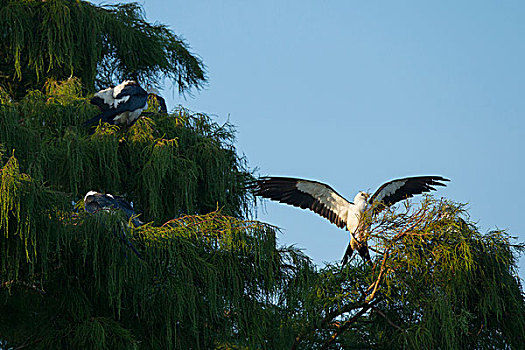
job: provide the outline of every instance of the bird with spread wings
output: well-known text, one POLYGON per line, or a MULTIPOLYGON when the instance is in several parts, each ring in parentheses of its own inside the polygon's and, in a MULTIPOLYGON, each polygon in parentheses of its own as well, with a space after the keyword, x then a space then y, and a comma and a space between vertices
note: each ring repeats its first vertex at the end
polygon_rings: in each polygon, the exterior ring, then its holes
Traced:
POLYGON ((361 220, 366 209, 375 203, 373 215, 385 208, 405 199, 437 189, 433 186, 447 186, 444 182, 449 180, 440 176, 418 176, 396 179, 385 183, 371 196, 365 192, 359 192, 354 198, 354 203, 350 202, 340 195, 331 186, 315 181, 285 177, 264 177, 254 182, 247 187, 257 196, 267 198, 304 209, 308 209, 320 215, 339 227, 350 231, 350 241, 342 260, 343 266, 348 262, 355 249, 365 261, 370 262, 370 257, 365 235, 365 231, 361 224, 361 220))

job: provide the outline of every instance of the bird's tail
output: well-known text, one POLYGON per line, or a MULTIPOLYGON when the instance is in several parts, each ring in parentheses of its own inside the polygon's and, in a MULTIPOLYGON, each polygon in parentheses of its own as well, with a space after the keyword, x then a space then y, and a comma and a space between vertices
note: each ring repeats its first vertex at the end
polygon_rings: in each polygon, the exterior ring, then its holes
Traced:
POLYGON ((144 259, 140 253, 129 240, 126 235, 123 226, 121 229, 121 233, 120 238, 119 235, 115 232, 117 231, 113 230, 113 234, 118 238, 120 239, 120 241, 126 245, 136 254, 138 258, 142 260, 144 259))
POLYGON ((88 120, 83 123, 83 126, 87 127, 91 126, 95 126, 99 124, 99 123, 110 122, 110 120, 120 112, 118 109, 109 109, 88 120))
POLYGON ((129 240, 127 240, 127 243, 130 249, 132 249, 132 251, 136 254, 139 259, 143 260, 144 258, 142 256, 129 240))
POLYGON ((352 256, 355 248, 361 257, 366 263, 370 264, 371 260, 368 247, 366 241, 361 243, 360 243, 352 236, 341 262, 343 267, 346 265, 352 256))
POLYGON ((86 121, 82 124, 85 128, 86 127, 92 126, 98 124, 98 121, 102 119, 104 116, 104 114, 100 114, 96 116, 95 117, 90 119, 86 121))
POLYGON ((353 249, 351 244, 349 241, 349 243, 346 250, 341 262, 343 267, 346 265, 352 256, 353 254, 353 249))
POLYGON ((371 264, 371 260, 368 247, 366 242, 365 242, 363 243, 362 243, 360 248, 358 248, 358 252, 361 257, 366 263, 371 264))

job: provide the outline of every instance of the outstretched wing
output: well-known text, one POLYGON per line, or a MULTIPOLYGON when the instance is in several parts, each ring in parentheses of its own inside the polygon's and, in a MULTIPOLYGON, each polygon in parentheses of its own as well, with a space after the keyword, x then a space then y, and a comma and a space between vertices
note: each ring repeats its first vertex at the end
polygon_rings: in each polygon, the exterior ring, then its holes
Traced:
POLYGON ((347 218, 349 210, 353 204, 349 202, 328 185, 319 182, 295 178, 279 177, 263 177, 247 187, 253 190, 255 195, 270 199, 305 209, 311 210, 327 219, 332 223, 341 228, 345 227, 347 223, 347 218))
POLYGON ((368 202, 371 204, 377 201, 383 204, 376 207, 375 212, 378 212, 387 207, 397 202, 414 196, 415 195, 436 190, 433 186, 446 186, 445 181, 449 181, 451 180, 438 176, 421 176, 417 177, 411 177, 393 180, 382 185, 372 196, 368 202))

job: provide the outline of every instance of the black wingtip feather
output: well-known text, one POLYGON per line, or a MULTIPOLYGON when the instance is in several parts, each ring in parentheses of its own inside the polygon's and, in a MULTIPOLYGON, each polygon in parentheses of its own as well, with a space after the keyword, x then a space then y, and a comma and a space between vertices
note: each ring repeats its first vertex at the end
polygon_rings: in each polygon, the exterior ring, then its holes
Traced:
POLYGON ((404 199, 411 198, 416 195, 437 190, 434 186, 446 186, 445 182, 451 181, 450 180, 441 176, 418 176, 416 177, 411 177, 393 180, 384 184, 374 193, 369 202, 372 203, 377 200, 383 203, 383 206, 377 206, 375 213, 384 209, 384 208, 404 199), (387 186, 391 186, 397 182, 404 182, 401 186, 395 189, 389 191, 387 186))
POLYGON ((309 209, 324 217, 334 224, 341 228, 346 227, 346 222, 330 209, 326 207, 326 204, 305 191, 299 190, 298 183, 305 182, 314 183, 327 189, 334 191, 330 187, 324 184, 312 181, 295 178, 281 177, 262 177, 246 185, 245 189, 252 191, 253 195, 262 197, 304 209, 309 209))

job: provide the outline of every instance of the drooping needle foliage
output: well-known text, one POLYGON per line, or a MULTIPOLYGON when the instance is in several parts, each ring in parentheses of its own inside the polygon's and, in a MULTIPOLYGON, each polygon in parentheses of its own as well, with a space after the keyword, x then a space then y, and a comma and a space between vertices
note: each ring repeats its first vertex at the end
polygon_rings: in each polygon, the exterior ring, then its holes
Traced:
MULTIPOLYGON (((81 124, 99 112, 87 102, 94 88, 130 77, 153 83, 165 76, 176 81, 181 90, 200 87, 204 80, 202 63, 187 51, 187 46, 165 27, 146 23, 138 4, 98 7, 83 1, 0 1, 0 25, 3 29, 0 53, 0 348, 35 349, 507 349, 521 349, 525 343, 525 301, 517 270, 517 256, 525 249, 502 230, 482 234, 470 221, 461 204, 427 197, 420 203, 387 210, 367 224, 373 264, 368 266, 355 257, 347 266, 331 265, 318 269, 298 248, 277 246, 277 228, 252 220, 254 200, 244 188, 254 178, 243 157, 235 150, 233 126, 217 124, 207 116, 178 107, 169 114, 157 114, 152 107, 129 129, 100 124, 92 136, 81 124), (124 196, 146 224, 136 228, 117 210, 84 213, 82 198, 90 190, 124 196)), ((334 260, 340 257, 345 247, 334 253, 334 260)))
POLYGON ((271 303, 271 297, 283 281, 282 273, 286 268, 281 260, 296 253, 275 250, 275 229, 257 222, 244 221, 215 212, 200 216, 186 216, 171 220, 161 226, 147 225, 133 230, 121 224, 122 214, 102 212, 92 215, 64 210, 63 194, 38 186, 26 175, 20 173, 15 157, 11 157, 2 170, 2 194, 9 194, 9 202, 1 211, 3 233, 0 246, 2 255, 0 334, 12 344, 42 348, 80 348, 84 349, 147 348, 207 349, 221 343, 240 343, 256 347, 266 339, 261 320, 271 323, 263 306, 271 303), (120 239, 122 231, 144 255, 140 260, 120 239))
POLYGON ((244 185, 252 177, 247 171, 243 159, 238 156, 232 143, 234 135, 231 125, 216 125, 204 114, 193 114, 182 108, 177 109, 173 115, 160 114, 141 119, 129 131, 109 127, 89 136, 81 123, 97 113, 96 109, 75 93, 80 93, 79 81, 73 79, 62 84, 48 83, 48 93, 32 92, 19 103, 7 106, 0 111, 0 139, 10 152, 14 149, 23 169, 36 179, 44 181, 53 189, 71 194, 75 202, 90 190, 112 193, 124 194, 134 202, 136 211, 142 213, 142 219, 161 223, 183 213, 206 213, 221 208, 224 213, 239 217, 247 214, 250 208, 250 201, 243 189, 244 185))
POLYGON ((78 80, 71 79, 63 83, 49 82, 46 93, 32 92, 19 102, 0 106, 0 137, 2 148, 0 232, 0 338, 18 346, 45 348, 141 348, 207 349, 222 344, 240 344, 256 346, 267 341, 261 322, 274 326, 265 305, 272 306, 275 293, 296 275, 288 261, 299 261, 306 274, 314 272, 307 258, 290 248, 276 249, 275 228, 261 223, 241 220, 251 211, 250 196, 244 189, 246 182, 253 178, 234 148, 232 126, 215 124, 205 115, 193 114, 181 108, 169 115, 150 113, 127 130, 103 125, 92 135, 80 124, 96 112, 82 96, 78 80), (83 211, 81 197, 92 189, 124 196, 133 202, 135 210, 147 224, 139 228, 131 228, 123 222, 124 216, 118 212, 102 212, 91 215, 83 211), (128 240, 141 252, 142 260, 129 249, 128 240))
POLYGON ((34 348, 203 348, 278 348, 301 349, 338 348, 474 348, 479 349, 518 348, 524 341, 525 307, 521 288, 516 273, 516 252, 524 247, 510 245, 508 235, 501 231, 482 235, 465 219, 461 206, 429 197, 422 204, 387 213, 373 224, 369 232, 371 247, 376 251, 373 267, 355 259, 343 269, 336 265, 316 271, 307 258, 292 248, 276 248, 275 229, 259 222, 245 221, 215 212, 199 216, 182 216, 162 224, 130 228, 122 224, 122 214, 102 212, 94 215, 72 212, 63 194, 38 185, 27 175, 20 172, 16 159, 11 156, 2 170, 2 195, 9 194, 1 213, 2 231, 1 254, 10 258, 2 260, 0 332, 9 344, 34 348), (142 252, 144 259, 137 258, 122 241, 120 231, 142 252))
POLYGON ((356 262, 341 270, 339 266, 328 266, 319 273, 320 283, 311 290, 305 310, 316 310, 299 315, 298 322, 302 325, 291 349, 366 348, 395 349, 399 348, 418 349, 519 349, 525 341, 525 303, 517 272, 517 253, 524 250, 524 245, 511 245, 509 235, 499 230, 482 235, 473 224, 467 222, 462 206, 449 201, 437 201, 428 196, 420 205, 407 205, 400 210, 387 212, 375 220, 369 232, 371 247, 377 253, 372 267, 356 262))
POLYGON ((45 1, 35 0, 1 0, 0 8, 0 87, 17 99, 25 95, 26 91, 40 89, 48 78, 64 80, 72 76, 80 78, 87 91, 104 88, 112 84, 117 84, 125 79, 134 79, 145 85, 157 85, 165 78, 171 80, 182 93, 201 88, 206 81, 205 69, 201 60, 190 52, 188 45, 164 25, 147 23, 140 5, 132 3, 102 6, 97 6, 86 1, 54 0, 45 1))

